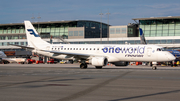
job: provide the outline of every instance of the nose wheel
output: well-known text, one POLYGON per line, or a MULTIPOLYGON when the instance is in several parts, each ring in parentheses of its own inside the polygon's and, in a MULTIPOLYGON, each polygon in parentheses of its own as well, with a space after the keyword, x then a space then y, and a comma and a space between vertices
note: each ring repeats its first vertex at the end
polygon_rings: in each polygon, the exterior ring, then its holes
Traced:
POLYGON ((158 68, 156 66, 152 66, 152 69, 155 70, 158 68))
POLYGON ((152 69, 155 70, 157 69, 157 62, 152 62, 152 69))

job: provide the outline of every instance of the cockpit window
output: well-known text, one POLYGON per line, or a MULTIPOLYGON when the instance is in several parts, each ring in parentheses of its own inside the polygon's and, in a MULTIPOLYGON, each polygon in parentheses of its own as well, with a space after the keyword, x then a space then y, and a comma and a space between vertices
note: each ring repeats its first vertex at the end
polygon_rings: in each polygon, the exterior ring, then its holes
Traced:
POLYGON ((161 49, 159 48, 157 48, 157 51, 161 51, 161 49))
POLYGON ((157 51, 165 51, 165 49, 163 48, 157 48, 157 51))
POLYGON ((161 48, 162 51, 167 51, 163 48, 161 48))

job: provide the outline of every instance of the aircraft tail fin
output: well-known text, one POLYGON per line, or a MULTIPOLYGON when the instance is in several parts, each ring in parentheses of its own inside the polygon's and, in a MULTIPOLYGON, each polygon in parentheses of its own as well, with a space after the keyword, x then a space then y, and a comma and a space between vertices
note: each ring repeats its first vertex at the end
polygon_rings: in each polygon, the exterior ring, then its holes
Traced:
POLYGON ((28 43, 28 46, 31 47, 38 48, 36 47, 41 48, 44 46, 49 45, 49 43, 41 39, 41 38, 38 34, 34 27, 33 26, 30 21, 24 21, 26 34, 27 39, 28 43))
POLYGON ((144 36, 143 31, 141 28, 139 28, 141 41, 141 44, 147 44, 147 43, 144 36))

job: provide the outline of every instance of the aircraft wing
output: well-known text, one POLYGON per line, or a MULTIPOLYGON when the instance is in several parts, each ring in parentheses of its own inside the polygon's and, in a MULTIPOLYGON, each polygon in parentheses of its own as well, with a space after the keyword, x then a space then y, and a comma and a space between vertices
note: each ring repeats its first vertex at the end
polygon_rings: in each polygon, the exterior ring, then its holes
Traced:
POLYGON ((10 45, 20 47, 24 49, 27 49, 25 48, 30 49, 34 49, 36 48, 25 46, 12 44, 7 44, 10 45))
POLYGON ((96 57, 96 56, 101 57, 105 57, 102 55, 88 54, 78 53, 66 52, 56 51, 42 50, 40 51, 43 51, 48 52, 60 55, 64 54, 62 55, 67 55, 71 57, 79 58, 83 58, 96 57))

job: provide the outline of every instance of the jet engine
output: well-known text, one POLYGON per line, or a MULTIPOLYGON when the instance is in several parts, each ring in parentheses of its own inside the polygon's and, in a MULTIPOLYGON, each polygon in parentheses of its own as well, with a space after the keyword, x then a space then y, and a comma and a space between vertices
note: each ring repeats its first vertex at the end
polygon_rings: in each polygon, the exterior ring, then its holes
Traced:
POLYGON ((89 59, 89 63, 90 63, 95 66, 106 66, 108 63, 108 61, 106 57, 93 57, 90 61, 89 59))
POLYGON ((112 62, 112 64, 114 64, 116 66, 128 66, 129 62, 124 61, 121 61, 117 62, 112 62))

